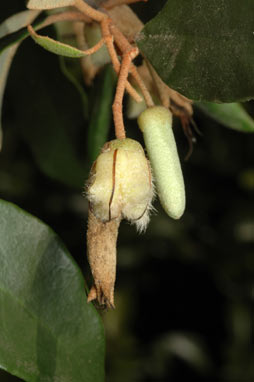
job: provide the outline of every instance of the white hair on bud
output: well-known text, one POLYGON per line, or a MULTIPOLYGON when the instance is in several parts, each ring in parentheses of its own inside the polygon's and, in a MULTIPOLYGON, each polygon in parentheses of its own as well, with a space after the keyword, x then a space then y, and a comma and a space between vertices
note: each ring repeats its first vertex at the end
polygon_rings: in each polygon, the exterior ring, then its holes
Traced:
POLYGON ((145 233, 146 230, 150 220, 150 215, 152 212, 156 212, 156 210, 152 205, 152 203, 149 203, 145 212, 141 218, 133 222, 136 226, 137 232, 140 234, 145 233))
POLYGON ((132 223, 136 225, 137 232, 140 234, 145 233, 146 230, 150 220, 150 217, 151 213, 155 213, 156 211, 155 207, 152 204, 152 203, 156 197, 156 190, 154 184, 154 179, 151 170, 151 178, 152 196, 151 200, 148 204, 146 210, 140 219, 133 221, 132 223))

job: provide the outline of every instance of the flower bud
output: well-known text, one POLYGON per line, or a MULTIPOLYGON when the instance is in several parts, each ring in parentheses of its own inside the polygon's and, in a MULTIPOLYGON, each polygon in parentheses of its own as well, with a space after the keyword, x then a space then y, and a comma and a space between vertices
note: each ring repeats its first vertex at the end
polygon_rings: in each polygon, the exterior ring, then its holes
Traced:
POLYGON ((123 217, 136 225, 139 231, 144 231, 149 221, 149 213, 153 196, 153 187, 150 166, 143 149, 139 143, 131 139, 126 139, 120 140, 116 139, 105 144, 100 154, 93 165, 87 186, 87 196, 90 203, 89 208, 87 239, 88 259, 94 279, 94 284, 90 290, 87 301, 98 300, 99 304, 104 305, 110 308, 114 308, 114 289, 116 270, 116 244, 119 225, 123 217))
POLYGON ((99 155, 92 168, 91 174, 88 182, 87 195, 92 210, 95 216, 102 221, 105 222, 118 218, 124 218, 133 223, 135 223, 139 231, 144 231, 149 221, 149 213, 153 196, 153 187, 150 166, 142 147, 137 141, 130 139, 126 139, 120 140, 116 139, 105 144, 100 155, 99 155))
POLYGON ((180 163, 174 136, 172 129, 172 114, 167 108, 160 106, 154 106, 143 111, 137 120, 140 128, 143 133, 146 146, 155 179, 156 187, 161 204, 169 216, 175 219, 179 219, 183 214, 185 207, 185 187, 180 163))

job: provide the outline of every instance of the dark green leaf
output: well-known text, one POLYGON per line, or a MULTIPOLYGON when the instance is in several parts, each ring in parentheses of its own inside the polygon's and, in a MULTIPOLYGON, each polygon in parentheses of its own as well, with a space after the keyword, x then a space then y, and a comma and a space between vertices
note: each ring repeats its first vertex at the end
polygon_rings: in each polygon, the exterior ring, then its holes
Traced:
MULTIPOLYGON (((89 119, 88 118, 88 97, 86 92, 84 88, 79 81, 72 72, 70 67, 69 66, 68 58, 62 57, 64 56, 59 56, 59 58, 60 68, 65 77, 71 82, 78 92, 80 96, 83 107, 83 112, 85 120, 89 119)), ((78 61, 78 65, 80 66, 80 64, 78 61)), ((69 59, 70 60, 71 60, 73 64, 73 60, 69 59)))
POLYGON ((99 153, 101 148, 107 140, 108 132, 111 125, 112 113, 112 104, 115 86, 115 82, 116 78, 111 65, 105 67, 103 72, 97 80, 97 82, 93 99, 92 109, 88 133, 88 154, 91 161, 95 160, 99 153))
POLYGON ((159 14, 145 26, 137 39, 138 45, 143 54, 147 57, 163 80, 171 87, 188 97, 197 101, 230 102, 254 98, 254 39, 253 30, 254 0, 215 0, 211 1, 195 0, 169 0, 159 14))
POLYGON ((243 132, 250 132, 254 133, 254 121, 246 111, 240 103, 228 103, 223 104, 209 103, 196 103, 197 108, 198 107, 207 114, 214 119, 227 127, 243 132))
POLYGON ((79 96, 71 84, 67 82, 59 70, 58 56, 50 55, 40 48, 36 49, 32 41, 26 41, 16 58, 15 64, 11 73, 8 89, 8 93, 12 101, 15 105, 17 120, 17 124, 25 141, 29 146, 40 169, 48 176, 70 186, 81 189, 86 175, 86 170, 85 163, 79 159, 79 155, 78 150, 80 142, 80 137, 77 131, 80 126, 84 129, 84 117, 82 111, 82 105, 79 96), (27 57, 31 57, 33 64, 27 67, 27 57), (17 78, 22 78, 22 81, 16 81, 17 78))
POLYGON ((103 362, 104 354, 104 336, 101 320, 92 305, 86 303, 85 282, 79 269, 68 252, 54 232, 42 222, 10 203, 0 200, 0 301, 0 364, 3 369, 29 382, 41 381, 86 382, 102 382, 104 378, 103 362))
MULTIPOLYGON (((89 112, 88 109, 89 108, 88 101, 88 97, 83 85, 83 74, 81 69, 81 65, 79 60, 74 60, 70 58, 59 56, 60 69, 64 75, 72 84, 78 92, 80 96, 83 108, 84 119, 87 120, 89 112)), ((70 44, 74 46, 76 42, 75 35, 73 28, 73 22, 67 22, 63 23, 59 23, 53 24, 56 32, 57 40, 66 43, 70 44)))
MULTIPOLYGON (((11 46, 7 49, 1 53, 1 47, 0 50, 0 109, 0 152, 2 147, 2 141, 3 137, 1 123, 2 105, 5 87, 10 67, 14 56, 19 45, 17 42, 16 44, 11 46)), ((28 23, 33 21, 36 16, 38 15, 39 11, 24 11, 19 13, 12 16, 4 21, 0 26, 0 38, 5 35, 14 31, 14 32, 28 23)))

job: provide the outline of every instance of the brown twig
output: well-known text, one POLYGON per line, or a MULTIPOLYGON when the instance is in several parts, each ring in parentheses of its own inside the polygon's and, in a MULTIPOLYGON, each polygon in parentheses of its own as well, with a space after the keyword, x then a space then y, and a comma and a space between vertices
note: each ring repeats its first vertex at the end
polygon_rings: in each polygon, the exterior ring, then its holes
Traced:
MULTIPOLYGON (((135 66, 131 64, 130 70, 133 77, 137 83, 144 97, 144 99, 148 107, 150 107, 154 105, 152 98, 144 82, 140 76, 135 66)), ((132 49, 132 46, 125 37, 116 26, 112 24, 111 26, 110 24, 110 30, 118 47, 123 53, 132 49)))
POLYGON ((123 119, 122 107, 123 99, 126 83, 128 76, 131 63, 133 59, 137 56, 138 52, 138 48, 134 48, 123 55, 117 86, 114 102, 112 107, 115 126, 115 134, 118 139, 123 139, 126 137, 123 119))
MULTIPOLYGON (((115 126, 115 134, 118 139, 123 139, 126 137, 123 119, 122 105, 125 88, 129 93, 137 102, 141 102, 142 98, 131 85, 128 81, 129 70, 137 83, 142 93, 147 106, 149 107, 154 105, 152 98, 144 82, 140 76, 135 65, 132 64, 132 60, 139 54, 138 48, 132 46, 124 35, 116 26, 112 24, 112 21, 108 15, 92 8, 82 0, 75 0, 74 6, 77 8, 87 16, 100 23, 102 35, 108 50, 112 63, 114 69, 118 75, 118 82, 114 102, 112 107, 115 126), (122 54, 122 60, 120 65, 114 44, 115 41, 122 54)), ((117 6, 122 2, 118 0, 113 3, 117 6)))
POLYGON ((87 16, 80 12, 70 11, 66 12, 63 12, 54 14, 47 17, 42 24, 35 28, 35 30, 37 30, 41 29, 58 22, 67 21, 80 21, 87 22, 92 21, 87 16))
MULTIPOLYGON (((87 4, 81 0, 75 0, 75 6, 82 12, 87 16, 100 23, 101 25, 102 34, 105 40, 105 43, 108 49, 109 54, 111 58, 114 69, 118 75, 120 69, 120 65, 115 49, 112 38, 112 34, 114 37, 116 36, 118 46, 122 52, 124 54, 132 49, 131 45, 125 37, 120 31, 120 30, 111 24, 111 19, 105 14, 99 11, 94 9, 87 4), (110 26, 112 26, 113 32, 110 27, 110 26)), ((145 85, 134 66, 131 66, 131 71, 134 78, 138 84, 143 94, 145 101, 148 106, 152 106, 153 102, 151 97, 145 85)), ((143 100, 140 96, 127 80, 126 86, 125 84, 126 89, 129 93, 137 102, 141 102, 143 100)))
MULTIPOLYGON (((109 26, 111 22, 109 18, 102 21, 101 26, 102 34, 105 40, 105 43, 107 47, 112 63, 114 69, 117 75, 118 73, 119 75, 121 65, 115 50, 112 34, 110 33, 109 26)), ((128 81, 127 81, 125 86, 128 93, 133 97, 136 102, 142 102, 142 98, 141 97, 128 81)))
POLYGON ((91 55, 96 52, 103 46, 105 42, 104 38, 101 39, 101 40, 92 47, 84 51, 85 54, 86 52, 86 55, 91 55))
POLYGON ((150 61, 145 60, 145 62, 155 85, 157 92, 161 102, 164 107, 169 108, 170 102, 168 88, 160 78, 149 62, 150 61))
POLYGON ((108 17, 107 15, 97 10, 96 10, 90 6, 82 0, 75 0, 74 6, 80 10, 83 13, 95 21, 99 22, 100 24, 102 21, 102 20, 108 17))
MULTIPOLYGON (((92 81, 96 74, 98 70, 93 64, 91 56, 81 57, 80 62, 82 71, 85 84, 89 86, 92 84, 92 81)), ((76 37, 77 44, 78 48, 82 50, 86 50, 88 47, 85 37, 85 31, 86 23, 76 22, 74 24, 74 30, 76 37)))
POLYGON ((130 68, 130 70, 131 74, 140 88, 147 106, 147 107, 151 107, 154 106, 154 103, 150 93, 145 84, 143 80, 139 74, 135 65, 132 64, 130 68))

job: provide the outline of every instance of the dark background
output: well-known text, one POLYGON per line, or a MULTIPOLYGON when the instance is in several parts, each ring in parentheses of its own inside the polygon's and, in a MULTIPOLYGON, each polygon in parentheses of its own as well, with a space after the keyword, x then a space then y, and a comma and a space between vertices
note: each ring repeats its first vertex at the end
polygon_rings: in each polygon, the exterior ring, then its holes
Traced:
MULTIPOLYGON (((174 128, 185 179, 187 203, 185 214, 179 222, 169 219, 156 201, 157 213, 153 215, 146 234, 138 235, 133 227, 123 222, 120 229, 118 244, 118 263, 116 289, 116 310, 101 313, 105 322, 107 341, 106 367, 109 382, 173 381, 219 381, 254 381, 254 339, 253 335, 254 287, 254 260, 253 256, 254 224, 253 220, 254 212, 253 196, 254 184, 253 136, 226 129, 195 109, 194 118, 203 135, 197 137, 194 152, 188 162, 183 162, 188 146, 179 122, 175 120, 174 128)), ((40 117, 38 106, 45 103, 45 89, 54 93, 58 107, 63 104, 60 118, 66 118, 70 121, 68 133, 79 161, 84 165, 84 182, 87 177, 88 162, 86 142, 88 124, 84 121, 80 100, 76 91, 59 70, 58 58, 44 51, 28 39, 22 43, 11 68, 4 99, 3 114, 4 145, 0 158, 0 197, 13 202, 50 225, 60 236, 83 271, 87 281, 91 286, 91 279, 86 258, 85 241, 87 202, 82 196, 83 185, 68 186, 53 179, 40 169, 32 148, 33 141, 24 132, 29 124, 35 136, 40 117)), ((145 22, 157 13, 164 2, 151 2, 138 4, 134 7, 145 22)), ((0 21, 12 14, 25 9, 23 2, 11 0, 7 5, 0 4, 0 21)), ((143 141, 135 122, 126 120, 127 136, 143 141)), ((21 380, 0 371, 0 381, 21 380)), ((90 96, 96 94, 97 81, 92 89, 86 89, 90 96)), ((247 110, 254 116, 253 103, 248 103, 247 110)), ((114 138, 112 125, 109 138, 114 138)), ((51 119, 50 113, 46 113, 46 118, 51 119)))

